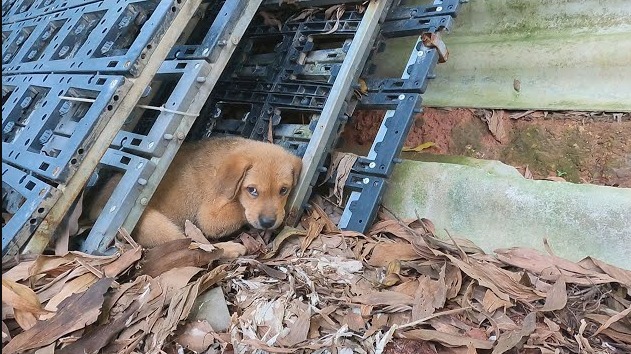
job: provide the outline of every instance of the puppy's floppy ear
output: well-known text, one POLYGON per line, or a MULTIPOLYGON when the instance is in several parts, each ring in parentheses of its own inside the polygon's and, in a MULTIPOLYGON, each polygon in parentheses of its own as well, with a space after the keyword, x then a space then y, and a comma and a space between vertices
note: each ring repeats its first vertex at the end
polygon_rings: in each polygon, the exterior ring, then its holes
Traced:
POLYGON ((297 184, 301 173, 302 167, 302 159, 296 156, 292 159, 292 164, 293 184, 294 188, 297 184))
POLYGON ((237 155, 230 158, 232 159, 226 159, 219 169, 218 178, 223 190, 222 195, 230 200, 236 199, 243 182, 249 170, 252 166, 252 162, 244 156, 237 155))

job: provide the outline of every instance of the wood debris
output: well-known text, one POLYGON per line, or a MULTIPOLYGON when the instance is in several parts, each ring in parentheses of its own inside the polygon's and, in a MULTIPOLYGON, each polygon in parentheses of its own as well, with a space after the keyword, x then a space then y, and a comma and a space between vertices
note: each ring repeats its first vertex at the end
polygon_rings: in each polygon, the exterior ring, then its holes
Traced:
POLYGON ((527 248, 500 249, 488 255, 466 240, 438 240, 428 219, 401 221, 385 212, 366 234, 338 230, 325 211, 332 209, 323 198, 317 198, 299 228, 286 228, 267 246, 257 233, 240 236, 250 255, 222 264, 221 250, 182 240, 144 251, 124 237, 117 241, 118 253, 111 256, 94 256, 73 252, 51 256, 23 257, 3 267, 3 353, 272 353, 583 353, 631 353, 631 272, 592 258, 574 262, 527 248), (217 333, 207 321, 191 316, 195 300, 214 286, 221 286, 230 310, 229 330, 217 333))

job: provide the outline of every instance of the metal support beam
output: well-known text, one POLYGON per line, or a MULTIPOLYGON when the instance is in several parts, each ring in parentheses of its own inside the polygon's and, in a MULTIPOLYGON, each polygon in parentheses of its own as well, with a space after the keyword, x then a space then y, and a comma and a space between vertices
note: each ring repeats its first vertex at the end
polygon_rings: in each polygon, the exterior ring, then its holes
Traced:
MULTIPOLYGON (((211 64, 204 60, 200 60, 196 77, 205 78, 202 82, 190 88, 190 92, 193 96, 190 101, 180 103, 188 106, 185 111, 192 115, 198 115, 213 89, 241 38, 258 8, 261 0, 248 0, 240 18, 235 25, 231 35, 224 48, 217 56, 216 60, 211 64)), ((174 134, 175 138, 170 141, 161 157, 151 159, 157 165, 137 200, 136 207, 130 212, 122 226, 131 232, 144 211, 144 205, 140 202, 144 198, 150 199, 164 175, 195 120, 188 116, 182 119, 174 134)))
POLYGON ((368 5, 344 61, 340 68, 326 103, 317 121, 316 127, 303 157, 303 167, 299 182, 289 198, 287 222, 291 224, 297 223, 303 208, 303 204, 310 193, 319 173, 319 167, 331 142, 330 138, 338 133, 334 128, 339 126, 339 120, 346 102, 347 97, 352 85, 356 82, 378 32, 381 19, 383 14, 391 2, 387 0, 373 0, 368 5))
POLYGON ((171 48, 175 43, 182 29, 192 17, 202 0, 188 0, 183 1, 180 8, 174 7, 177 12, 171 24, 164 33, 161 40, 157 43, 153 54, 138 77, 131 79, 132 85, 127 94, 122 98, 118 107, 109 121, 104 122, 94 130, 98 134, 91 149, 85 153, 85 158, 77 171, 63 187, 62 194, 35 232, 28 243, 24 251, 26 253, 42 253, 48 244, 52 234, 58 227, 74 201, 79 195, 101 159, 125 121, 136 105, 141 95, 156 73, 171 48))

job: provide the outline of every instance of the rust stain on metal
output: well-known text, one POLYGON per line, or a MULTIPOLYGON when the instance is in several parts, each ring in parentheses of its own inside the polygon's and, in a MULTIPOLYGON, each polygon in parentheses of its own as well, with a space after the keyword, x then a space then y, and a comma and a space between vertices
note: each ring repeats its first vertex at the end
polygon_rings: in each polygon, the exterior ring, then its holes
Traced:
POLYGON ((439 55, 439 63, 443 63, 447 61, 449 54, 449 52, 445 44, 440 37, 438 33, 424 33, 421 35, 421 39, 424 45, 429 48, 435 48, 439 55))

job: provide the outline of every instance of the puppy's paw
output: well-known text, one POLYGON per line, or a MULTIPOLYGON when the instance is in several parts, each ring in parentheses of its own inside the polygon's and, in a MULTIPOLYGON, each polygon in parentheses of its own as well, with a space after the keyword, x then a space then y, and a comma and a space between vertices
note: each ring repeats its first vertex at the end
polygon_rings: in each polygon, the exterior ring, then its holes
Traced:
POLYGON ((229 260, 238 258, 247 254, 247 250, 245 246, 241 244, 234 242, 225 242, 215 243, 214 246, 218 248, 223 250, 223 253, 220 259, 225 260, 229 260))

